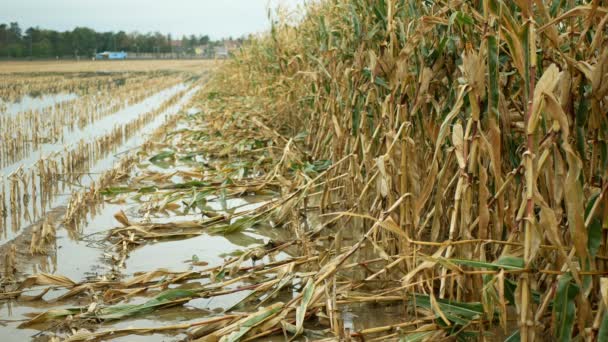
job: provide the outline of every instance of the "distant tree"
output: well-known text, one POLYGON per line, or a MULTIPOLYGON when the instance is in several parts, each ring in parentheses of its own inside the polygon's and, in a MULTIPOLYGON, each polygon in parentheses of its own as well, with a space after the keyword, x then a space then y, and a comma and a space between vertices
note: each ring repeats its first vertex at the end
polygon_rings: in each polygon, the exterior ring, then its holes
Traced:
POLYGON ((115 38, 118 50, 123 51, 129 50, 131 45, 132 45, 129 41, 128 35, 123 31, 120 31, 115 34, 115 38))
POLYGON ((155 32, 153 36, 155 48, 156 53, 165 53, 170 51, 170 47, 167 41, 165 36, 159 32, 155 32))
POLYGON ((72 42, 75 55, 86 56, 92 56, 96 51, 96 32, 89 28, 83 27, 76 27, 72 32, 73 38, 72 42))
POLYGON ((123 31, 113 32, 98 32, 86 27, 77 27, 70 31, 61 32, 53 30, 48 30, 37 27, 29 27, 24 33, 17 22, 6 24, 0 24, 0 57, 40 57, 71 56, 78 55, 84 57, 91 57, 95 52, 108 51, 124 51, 131 52, 164 53, 172 52, 192 54, 199 45, 215 46, 221 43, 211 40, 208 35, 195 35, 183 36, 181 40, 181 47, 176 48, 172 45, 175 39, 171 34, 165 35, 159 32, 149 33, 143 33, 135 32, 127 33, 123 31))
POLYGON ((9 35, 8 38, 8 43, 17 43, 21 41, 22 33, 22 31, 17 22, 10 22, 10 27, 8 31, 9 35))
POLYGON ((65 31, 61 36, 61 44, 59 49, 57 49, 61 52, 56 55, 58 56, 62 56, 73 55, 74 51, 74 36, 71 31, 65 31))
POLYGON ((53 57, 62 55, 64 53, 61 51, 63 40, 63 34, 57 31, 52 30, 48 30, 47 33, 47 39, 50 45, 50 57, 53 57))
POLYGON ((106 32, 102 33, 96 33, 96 43, 95 48, 96 52, 111 51, 116 51, 117 49, 115 36, 113 32, 106 32))
POLYGON ((0 57, 7 57, 8 55, 8 44, 8 25, 4 24, 0 24, 0 57))
POLYGON ((39 41, 32 44, 32 56, 39 57, 52 57, 52 46, 50 42, 47 38, 43 38, 43 39, 39 41))
POLYGON ((15 58, 25 57, 23 46, 19 43, 12 43, 7 46, 7 55, 11 57, 17 57, 15 58))
POLYGON ((23 39, 24 46, 27 52, 27 55, 33 57, 51 57, 53 50, 52 45, 50 40, 52 31, 46 30, 42 30, 37 27, 29 27, 25 32, 23 39))

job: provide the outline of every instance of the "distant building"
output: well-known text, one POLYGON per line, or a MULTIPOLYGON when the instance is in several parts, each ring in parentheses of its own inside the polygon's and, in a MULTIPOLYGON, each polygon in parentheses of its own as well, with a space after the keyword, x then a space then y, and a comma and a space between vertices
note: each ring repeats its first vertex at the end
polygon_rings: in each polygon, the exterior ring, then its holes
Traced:
POLYGON ((203 56, 210 55, 210 48, 208 44, 202 44, 204 45, 199 45, 194 47, 194 52, 196 56, 203 56))
POLYGON ((220 59, 224 59, 229 57, 229 52, 227 47, 223 46, 218 46, 216 47, 215 48, 215 57, 220 59))
POLYGON ((107 51, 100 53, 96 54, 95 59, 100 60, 123 60, 127 58, 127 53, 123 51, 121 52, 112 52, 107 51))
POLYGON ((233 51, 238 49, 240 45, 237 41, 233 40, 227 40, 225 41, 224 42, 224 46, 227 48, 229 52, 233 52, 233 51))
POLYGON ((214 53, 214 57, 220 59, 226 59, 228 58, 234 53, 238 50, 241 44, 239 41, 233 40, 223 40, 219 46, 215 46, 213 53, 214 53))

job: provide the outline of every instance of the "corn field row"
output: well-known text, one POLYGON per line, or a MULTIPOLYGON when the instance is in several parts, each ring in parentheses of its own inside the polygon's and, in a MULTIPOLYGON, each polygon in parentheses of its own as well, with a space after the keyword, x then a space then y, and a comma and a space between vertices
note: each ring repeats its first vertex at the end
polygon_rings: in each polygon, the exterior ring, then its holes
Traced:
POLYGON ((81 96, 107 90, 128 83, 133 83, 137 78, 146 77, 145 73, 122 73, 72 73, 64 74, 42 73, 34 74, 30 73, 22 74, 3 74, 0 80, 0 100, 7 102, 18 102, 25 96, 29 94, 50 94, 73 93, 81 96))
MULTIPOLYGON (((474 0, 470 1, 330 0, 307 4, 305 15, 291 22, 287 14, 279 11, 270 34, 251 41, 217 80, 217 93, 251 95, 263 99, 265 125, 287 136, 306 136, 300 159, 331 160, 334 166, 326 177, 336 180, 321 188, 324 213, 337 211, 333 224, 355 235, 356 244, 337 250, 288 310, 330 303, 336 299, 328 288, 340 273, 373 301, 404 300, 417 316, 404 317, 409 329, 385 336, 433 340, 450 336, 485 339, 486 332, 500 331, 522 341, 548 340, 608 340, 608 254, 606 241, 608 222, 608 97, 608 51, 606 37, 608 10, 603 1, 474 0), (368 277, 340 270, 347 259, 371 244, 375 255, 386 261, 377 273, 368 277), (472 308, 481 308, 481 314, 469 315, 472 308)), ((337 320, 331 323, 337 335, 344 336, 337 320)))
POLYGON ((6 220, 10 218, 10 227, 14 233, 19 230, 23 221, 30 222, 34 219, 44 215, 46 210, 50 208, 54 197, 77 185, 96 162, 112 153, 130 138, 140 133, 141 129, 151 122, 168 108, 173 105, 185 94, 186 90, 182 90, 171 97, 153 110, 142 114, 135 119, 121 126, 116 126, 106 134, 98 137, 91 141, 82 139, 72 147, 66 147, 64 151, 53 153, 38 160, 33 166, 28 169, 21 167, 0 180, 0 212, 2 216, 0 220, 4 236, 9 228, 6 220))
POLYGON ((183 78, 176 77, 141 77, 125 86, 117 87, 107 91, 81 97, 72 101, 37 110, 32 110, 20 113, 15 116, 0 115, 0 125, 3 129, 0 138, 0 167, 4 167, 21 160, 40 148, 43 143, 62 143, 65 136, 77 129, 81 129, 99 120, 104 117, 115 113, 119 110, 135 104, 160 91, 182 83, 183 78))
MULTIPOLYGON (((97 208, 103 201, 102 191, 115 184, 122 178, 128 175, 131 168, 134 163, 139 161, 139 157, 133 154, 128 154, 117 162, 115 166, 108 170, 103 172, 96 182, 88 189, 73 193, 70 197, 64 217, 63 224, 71 230, 75 232, 86 223, 87 218, 94 216, 97 208)), ((141 146, 137 153, 145 153, 170 130, 176 126, 178 117, 176 114, 165 118, 165 122, 153 131, 149 133, 146 140, 141 146)))

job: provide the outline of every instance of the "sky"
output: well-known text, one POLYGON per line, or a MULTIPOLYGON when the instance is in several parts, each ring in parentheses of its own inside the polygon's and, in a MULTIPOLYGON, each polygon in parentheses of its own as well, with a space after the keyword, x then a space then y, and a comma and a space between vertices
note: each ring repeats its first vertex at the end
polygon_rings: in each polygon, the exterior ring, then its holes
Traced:
POLYGON ((294 8, 306 0, 0 0, 0 23, 18 22, 23 31, 29 27, 37 26, 41 28, 63 31, 70 30, 78 26, 86 26, 98 31, 154 32, 158 31, 164 34, 170 33, 176 37, 193 34, 209 35, 213 39, 234 37, 266 31, 270 26, 267 16, 269 5, 273 9, 278 3, 294 8))

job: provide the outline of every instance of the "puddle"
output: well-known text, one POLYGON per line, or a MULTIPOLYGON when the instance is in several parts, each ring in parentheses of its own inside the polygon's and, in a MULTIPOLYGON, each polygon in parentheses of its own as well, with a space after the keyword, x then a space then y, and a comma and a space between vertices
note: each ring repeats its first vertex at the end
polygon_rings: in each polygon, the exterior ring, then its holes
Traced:
POLYGON ((105 263, 103 245, 95 242, 102 240, 105 232, 110 227, 115 225, 114 213, 121 209, 121 205, 109 204, 104 204, 100 211, 90 219, 82 231, 83 238, 79 239, 74 239, 69 236, 69 232, 65 229, 60 229, 57 233, 57 243, 56 258, 57 262, 54 273, 64 275, 73 280, 78 282, 98 278, 106 274, 110 269, 109 265, 105 263))
POLYGON ((138 272, 143 272, 160 268, 165 268, 171 271, 183 271, 189 268, 187 261, 192 260, 195 255, 200 260, 209 263, 209 266, 216 266, 221 265, 224 260, 219 255, 229 252, 238 250, 239 248, 223 237, 204 235, 198 237, 177 241, 164 241, 147 245, 143 248, 137 249, 131 252, 126 262, 126 274, 132 274, 138 272))
MULTIPOLYGON (((0 336, 2 336, 2 341, 10 342, 31 341, 40 331, 33 329, 18 329, 17 327, 21 322, 26 320, 27 318, 26 314, 36 311, 43 311, 51 308, 50 306, 39 304, 31 303, 31 306, 27 306, 21 303, 17 304, 11 301, 0 301, 0 336)), ((60 306, 55 305, 54 308, 60 308, 60 306)))
MULTIPOLYGON (((253 232, 244 232, 220 236, 204 234, 197 237, 173 241, 161 241, 147 245, 131 252, 126 260, 126 268, 121 270, 122 276, 127 279, 139 273, 162 268, 177 272, 182 272, 193 269, 198 270, 221 265, 233 253, 252 246, 265 244, 269 239, 253 232), (209 265, 192 267, 188 261, 193 261, 193 256, 209 265)), ((83 228, 86 238, 79 240, 72 240, 65 229, 59 231, 57 237, 57 246, 54 264, 49 271, 54 274, 60 274, 77 281, 92 280, 108 273, 111 268, 102 245, 94 242, 101 240, 107 230, 117 225, 113 215, 120 210, 125 209, 124 205, 106 204, 83 228)), ((254 291, 244 290, 233 293, 209 298, 195 299, 180 307, 158 310, 151 314, 143 317, 124 320, 113 323, 103 324, 99 329, 138 327, 146 327, 194 322, 213 317, 214 313, 224 311, 239 303, 254 291)), ((4 341, 21 341, 29 339, 39 331, 32 329, 15 329, 21 320, 26 320, 30 312, 39 312, 54 308, 69 307, 79 304, 73 301, 63 306, 33 302, 29 303, 6 301, 0 304, 0 320, 0 334, 4 341)), ((170 341, 185 337, 185 335, 152 334, 145 336, 132 335, 111 340, 124 341, 170 341)), ((128 304, 146 301, 150 298, 133 298, 128 304)), ((197 280, 190 284, 196 287, 209 282, 197 280)), ((281 253, 273 261, 289 258, 287 254, 281 253)), ((241 268, 255 265, 250 261, 241 264, 241 268)), ((232 285, 233 289, 246 284, 239 282, 232 285)), ((50 299, 57 295, 46 294, 45 298, 50 299)), ((271 262, 265 258, 257 263, 271 262)), ((89 302, 81 304, 86 306, 89 302)))
POLYGON ((405 321, 406 315, 405 305, 395 305, 380 303, 381 304, 369 305, 359 305, 341 306, 341 316, 344 321, 344 326, 352 331, 357 331, 377 327, 387 326, 395 323, 401 320, 405 321))

